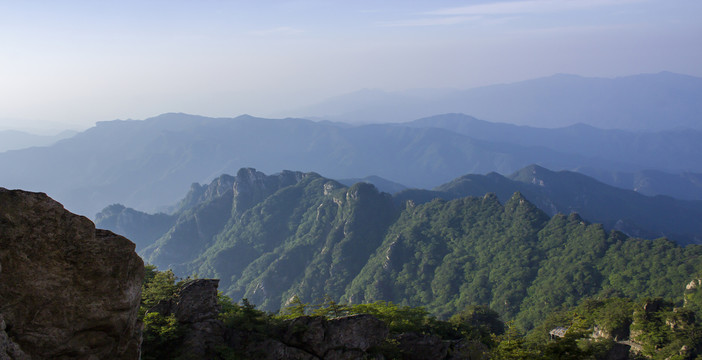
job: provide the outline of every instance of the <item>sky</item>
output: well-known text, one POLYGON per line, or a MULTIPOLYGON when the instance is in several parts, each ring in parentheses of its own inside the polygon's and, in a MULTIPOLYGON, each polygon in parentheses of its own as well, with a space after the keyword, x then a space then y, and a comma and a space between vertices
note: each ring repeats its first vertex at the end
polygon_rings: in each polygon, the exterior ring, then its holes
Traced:
POLYGON ((702 77, 702 0, 594 0, 418 1, 408 0, 366 1, 303 0, 297 1, 152 0, 80 1, 0 0, 0 128, 43 129, 88 128, 98 121, 118 119, 143 119, 170 111, 218 117, 234 117, 245 113, 265 117, 365 88, 393 91, 427 88, 465 89, 492 84, 514 82, 562 73, 599 77, 612 77, 668 71, 702 77))

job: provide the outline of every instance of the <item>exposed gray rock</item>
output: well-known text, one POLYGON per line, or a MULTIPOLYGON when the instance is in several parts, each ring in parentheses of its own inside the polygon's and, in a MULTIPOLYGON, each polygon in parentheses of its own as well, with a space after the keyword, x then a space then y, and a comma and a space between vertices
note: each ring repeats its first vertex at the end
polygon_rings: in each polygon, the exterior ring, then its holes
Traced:
POLYGON ((370 315, 354 315, 329 320, 319 317, 304 316, 291 320, 288 325, 287 330, 282 340, 285 344, 302 349, 319 357, 326 359, 331 351, 338 355, 350 351, 363 353, 367 350, 382 343, 388 335, 388 329, 385 323, 370 315))
POLYGON ((216 318, 219 311, 219 306, 217 303, 217 291, 219 279, 196 279, 185 284, 178 294, 174 310, 175 315, 179 322, 184 323, 197 323, 216 318))
POLYGON ((375 354, 373 350, 385 342, 388 332, 386 324, 371 315, 354 315, 328 320, 322 317, 304 316, 286 321, 279 335, 275 338, 258 339, 247 337, 246 333, 234 329, 228 336, 228 345, 245 355, 244 358, 251 358, 271 360, 311 360, 380 359, 384 358, 379 354, 375 354))
POLYGON ((610 339, 614 341, 622 341, 628 339, 630 335, 630 322, 623 322, 617 328, 611 329, 606 328, 602 326, 594 325, 593 330, 592 337, 597 339, 598 338, 610 339))
POLYGON ((267 339, 261 342, 249 344, 245 349, 238 348, 249 357, 264 360, 318 360, 321 358, 303 350, 287 345, 278 340, 272 339, 267 339))
POLYGON ((215 354, 217 347, 224 344, 224 325, 218 317, 219 307, 217 300, 217 290, 219 279, 196 279, 186 283, 172 300, 161 302, 147 312, 157 312, 165 316, 174 315, 179 324, 185 328, 185 334, 180 348, 183 354, 202 358, 206 358, 215 354))
POLYGON ((243 168, 238 171, 233 185, 234 199, 234 209, 238 212, 242 213, 246 210, 283 187, 293 185, 299 182, 306 174, 301 172, 297 172, 285 170, 278 174, 271 175, 267 175, 252 168, 243 168))
POLYGON ((90 219, 67 212, 62 205, 43 194, 0 188, 0 261, 2 268, 0 275, 0 313, 4 329, 0 332, 1 354, 10 359, 32 358, 37 359, 138 359, 141 335, 137 317, 144 271, 143 262, 134 251, 135 245, 125 238, 104 230, 96 230, 90 219))
POLYGON ((403 333, 395 338, 399 342, 398 346, 402 354, 402 358, 406 360, 440 359, 445 359, 447 356, 449 348, 449 344, 436 335, 421 334, 413 333, 403 333))
POLYGON ((7 335, 6 331, 6 325, 2 314, 0 314, 0 360, 24 360, 29 358, 11 338, 7 335))

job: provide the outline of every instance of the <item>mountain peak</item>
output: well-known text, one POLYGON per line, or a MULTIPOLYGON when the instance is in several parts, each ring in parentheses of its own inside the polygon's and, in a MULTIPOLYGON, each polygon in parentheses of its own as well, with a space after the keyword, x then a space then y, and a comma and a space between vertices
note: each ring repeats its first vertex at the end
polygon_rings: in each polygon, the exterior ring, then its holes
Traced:
POLYGON ((483 196, 482 201, 483 204, 493 202, 499 203, 499 200, 496 194, 492 192, 488 192, 483 196))
POLYGON ((524 201, 528 201, 522 194, 522 193, 518 191, 514 193, 510 199, 509 202, 518 202, 523 203, 524 201))
POLYGON ((580 223, 584 225, 586 224, 586 221, 581 217, 579 213, 575 212, 573 212, 568 215, 568 220, 569 222, 573 222, 580 223))
POLYGON ((510 180, 521 181, 519 182, 529 183, 540 186, 546 186, 546 178, 551 176, 554 172, 545 168, 535 164, 532 164, 526 167, 525 167, 509 176, 510 180))
POLYGON ((536 214, 532 217, 537 221, 541 221, 543 222, 547 221, 548 217, 546 214, 524 196, 520 191, 516 191, 512 196, 505 204, 505 210, 509 212, 522 214, 529 213, 536 214))
POLYGON ((253 168, 241 168, 234 179, 233 188, 235 199, 235 205, 234 209, 238 212, 242 212, 250 208, 267 197, 284 187, 296 184, 302 180, 306 175, 317 175, 313 173, 307 174, 299 172, 285 170, 280 173, 272 175, 267 175, 253 168))

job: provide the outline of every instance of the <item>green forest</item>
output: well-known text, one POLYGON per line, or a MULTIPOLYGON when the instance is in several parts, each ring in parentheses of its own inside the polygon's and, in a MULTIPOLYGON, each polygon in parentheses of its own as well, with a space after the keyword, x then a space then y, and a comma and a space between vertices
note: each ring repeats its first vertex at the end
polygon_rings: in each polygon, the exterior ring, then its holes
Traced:
MULTIPOLYGON (((667 359, 674 360, 699 359, 702 353, 702 292, 698 286, 688 286, 684 293, 684 306, 678 306, 672 301, 656 298, 635 299, 599 296, 581 299, 577 305, 548 313, 536 326, 527 332, 521 330, 511 321, 504 322, 498 313, 487 306, 471 305, 448 317, 440 318, 431 314, 423 307, 411 307, 383 301, 361 304, 339 303, 328 297, 320 304, 305 303, 295 296, 288 306, 276 313, 260 311, 245 298, 238 304, 222 293, 218 295, 219 318, 226 328, 246 335, 234 345, 230 344, 218 347, 218 359, 246 359, 256 355, 246 351, 248 345, 268 339, 276 339, 297 318, 305 316, 331 319, 358 314, 370 314, 385 323, 390 331, 382 344, 369 350, 385 359, 403 359, 409 356, 399 344, 398 339, 407 334, 418 334, 436 337, 443 341, 468 344, 461 355, 476 359, 594 359, 617 358, 624 351, 630 359, 667 359), (566 330, 561 336, 551 336, 551 330, 559 328, 566 330)), ((154 265, 146 266, 146 276, 142 289, 142 302, 140 316, 144 323, 144 337, 142 359, 187 359, 180 344, 187 329, 186 324, 179 324, 172 315, 167 317, 148 310, 161 301, 167 301, 177 296, 179 290, 189 279, 179 279, 170 271, 158 271, 154 265)), ((702 280, 697 279, 691 283, 699 284, 702 280)))
MULTIPOLYGON (((585 298, 665 298, 682 305, 681 291, 702 269, 702 245, 680 246, 664 238, 653 240, 633 238, 617 231, 607 231, 602 225, 589 223, 576 214, 549 216, 517 192, 503 204, 495 194, 449 200, 436 199, 426 202, 404 198, 400 201, 368 184, 360 183, 347 187, 319 175, 288 172, 269 176, 243 168, 236 177, 222 177, 208 187, 195 188, 182 203, 172 226, 161 237, 142 247, 141 254, 146 261, 176 274, 220 279, 220 291, 236 301, 245 298, 260 309, 275 312, 285 308, 295 298, 310 304, 321 303, 328 297, 340 303, 361 304, 389 301, 401 306, 424 307, 429 314, 445 319, 470 306, 488 306, 521 331, 529 331, 546 319, 549 314, 572 308, 585 298)), ((157 217, 155 224, 163 224, 163 217, 157 217)))

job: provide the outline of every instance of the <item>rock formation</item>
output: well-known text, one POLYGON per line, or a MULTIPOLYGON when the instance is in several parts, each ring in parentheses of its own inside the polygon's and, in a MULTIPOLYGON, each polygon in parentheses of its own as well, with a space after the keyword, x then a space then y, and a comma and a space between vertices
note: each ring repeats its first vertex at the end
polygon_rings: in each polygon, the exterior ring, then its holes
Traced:
POLYGON ((278 174, 272 175, 267 175, 252 168, 242 168, 237 173, 233 186, 234 198, 234 210, 241 213, 280 189, 298 183, 305 175, 304 173, 285 170, 278 174))
POLYGON ((6 332, 6 325, 2 314, 0 314, 0 360, 13 359, 28 359, 27 355, 20 349, 19 345, 14 342, 8 335, 6 332))
POLYGON ((217 287, 220 280, 212 279, 197 279, 186 283, 173 298, 167 301, 162 301, 147 312, 157 312, 164 316, 174 315, 179 324, 184 330, 184 336, 178 350, 182 355, 198 358, 210 358, 215 356, 218 347, 224 344, 224 325, 218 317, 219 311, 219 306, 217 302, 217 287))
POLYGON ((385 323, 370 315, 354 315, 328 320, 322 317, 304 316, 286 321, 278 334, 268 338, 251 341, 243 340, 248 336, 234 329, 227 332, 227 342, 230 347, 249 358, 272 360, 292 359, 296 360, 319 359, 339 360, 344 359, 366 359, 378 354, 376 348, 382 344, 388 335, 388 328, 385 323))
POLYGON ((138 359, 141 336, 137 318, 144 272, 143 262, 134 251, 135 245, 125 238, 105 230, 96 230, 94 224, 87 218, 70 213, 45 194, 0 188, 0 359, 138 359))
POLYGON ((438 336, 434 335, 411 333, 403 333, 396 337, 399 344, 398 346, 401 350, 403 355, 403 359, 410 360, 435 359, 445 359, 447 356, 449 348, 449 343, 445 342, 438 336))

